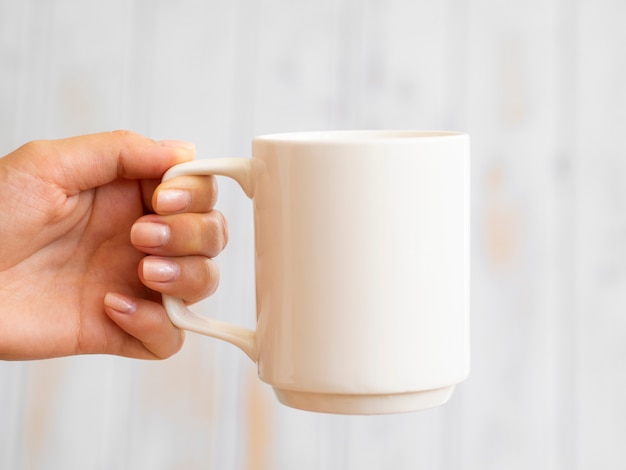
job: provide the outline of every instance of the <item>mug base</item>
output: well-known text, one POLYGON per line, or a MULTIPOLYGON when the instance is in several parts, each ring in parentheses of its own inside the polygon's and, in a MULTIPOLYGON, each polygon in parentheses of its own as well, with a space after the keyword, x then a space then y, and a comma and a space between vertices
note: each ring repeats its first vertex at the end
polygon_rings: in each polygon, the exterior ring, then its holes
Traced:
POLYGON ((400 413, 418 411, 442 405, 448 401, 455 387, 454 385, 437 389, 423 391, 393 394, 375 394, 369 395, 320 393, 274 388, 275 393, 279 401, 285 405, 294 408, 309 411, 338 414, 346 414, 367 415, 400 413))

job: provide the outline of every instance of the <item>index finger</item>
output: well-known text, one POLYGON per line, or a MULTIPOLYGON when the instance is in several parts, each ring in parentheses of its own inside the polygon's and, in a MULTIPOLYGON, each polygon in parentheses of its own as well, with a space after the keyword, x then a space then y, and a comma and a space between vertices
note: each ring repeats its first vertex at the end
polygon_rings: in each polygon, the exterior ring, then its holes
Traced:
POLYGON ((216 204, 218 192, 217 182, 215 176, 179 176, 162 183, 157 187, 153 195, 152 204, 155 212, 162 215, 186 212, 202 213, 211 211, 216 204))

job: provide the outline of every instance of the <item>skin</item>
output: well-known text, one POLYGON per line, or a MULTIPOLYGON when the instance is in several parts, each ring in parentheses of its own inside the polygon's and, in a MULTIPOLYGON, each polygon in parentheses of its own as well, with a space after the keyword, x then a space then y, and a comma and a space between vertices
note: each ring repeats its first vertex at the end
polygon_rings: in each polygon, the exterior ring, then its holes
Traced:
POLYGON ((0 160, 0 359, 18 360, 47 358, 79 354, 112 354, 136 358, 155 359, 169 357, 181 348, 185 334, 171 324, 160 302, 161 292, 173 295, 191 303, 210 295, 217 287, 219 275, 212 258, 223 249, 227 241, 226 223, 222 214, 213 209, 218 194, 213 177, 178 177, 160 185, 161 177, 170 166, 195 158, 193 144, 177 141, 155 141, 125 130, 58 140, 29 142, 0 160))

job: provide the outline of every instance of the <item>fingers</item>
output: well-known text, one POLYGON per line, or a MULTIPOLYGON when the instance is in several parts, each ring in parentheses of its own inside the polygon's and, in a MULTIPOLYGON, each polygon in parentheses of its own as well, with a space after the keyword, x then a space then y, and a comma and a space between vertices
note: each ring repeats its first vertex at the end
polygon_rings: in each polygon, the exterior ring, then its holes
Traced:
POLYGON ((131 241, 136 248, 145 253, 151 255, 143 259, 139 266, 139 276, 144 285, 155 291, 181 298, 188 302, 193 303, 212 294, 217 289, 219 274, 216 264, 210 259, 216 256, 224 249, 228 240, 227 223, 222 213, 213 209, 217 195, 217 188, 215 178, 210 176, 181 176, 160 184, 154 191, 152 205, 157 214, 150 214, 138 219, 131 229, 131 241))
POLYGON ((183 176, 168 181, 159 185, 155 190, 152 199, 152 205, 159 215, 151 214, 138 219, 131 231, 131 241, 136 248, 148 254, 167 256, 202 255, 213 258, 222 251, 228 240, 226 220, 220 212, 212 210, 217 198, 217 186, 214 176, 183 176))
POLYGON ((219 269, 213 260, 202 256, 191 256, 176 258, 150 256, 143 259, 140 263, 138 273, 143 284, 155 291, 180 298, 189 303, 194 303, 214 293, 219 283, 219 269))
POLYGON ((212 258, 218 255, 225 247, 228 240, 227 225, 224 217, 221 212, 213 210, 207 213, 186 213, 169 216, 148 215, 141 218, 134 224, 131 230, 131 241, 135 247, 144 253, 161 256, 175 256, 202 255, 212 258))
POLYGON ((169 319, 162 305, 146 300, 127 297, 116 293, 108 293, 104 299, 105 311, 111 320, 127 333, 127 336, 117 336, 117 343, 108 346, 114 349, 110 353, 134 358, 155 359, 164 359, 174 354, 182 347, 184 340, 184 332, 173 325, 169 319))

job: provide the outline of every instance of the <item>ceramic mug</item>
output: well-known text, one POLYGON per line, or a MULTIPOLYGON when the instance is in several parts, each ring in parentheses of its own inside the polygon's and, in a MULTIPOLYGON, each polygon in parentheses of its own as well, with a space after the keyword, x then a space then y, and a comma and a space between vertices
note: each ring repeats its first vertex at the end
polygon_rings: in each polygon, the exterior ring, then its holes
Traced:
POLYGON ((198 160, 177 165, 168 171, 163 180, 182 175, 221 175, 235 179, 253 202, 254 210, 257 325, 255 331, 195 314, 179 299, 165 296, 163 301, 172 322, 178 327, 225 340, 241 348, 258 366, 259 377, 273 387, 279 400, 290 407, 321 412, 353 414, 372 414, 414 411, 446 403, 456 385, 469 374, 470 202, 470 158, 468 134, 443 131, 335 131, 267 135, 253 139, 253 157, 198 160))

